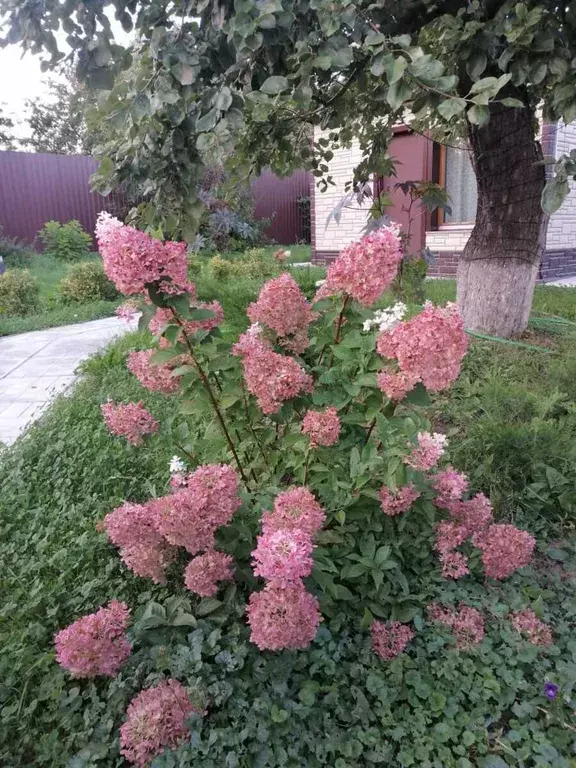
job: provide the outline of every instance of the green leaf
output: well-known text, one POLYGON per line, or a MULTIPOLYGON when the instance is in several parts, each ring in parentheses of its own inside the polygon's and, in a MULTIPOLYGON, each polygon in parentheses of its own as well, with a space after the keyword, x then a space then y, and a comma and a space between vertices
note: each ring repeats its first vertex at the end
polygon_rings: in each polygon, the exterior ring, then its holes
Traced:
POLYGON ((520 100, 515 98, 510 97, 506 97, 501 100, 501 102, 504 106, 512 108, 525 108, 526 105, 520 100))
POLYGON ((467 61, 466 66, 467 72, 472 80, 475 81, 479 78, 482 73, 486 68, 487 64, 487 55, 482 51, 474 51, 467 61))
POLYGON ((386 561, 387 561, 390 555, 391 551, 391 547, 388 545, 384 545, 379 548, 376 552, 374 560, 378 565, 382 565, 386 561))
POLYGON ((360 454, 358 449, 355 445, 350 452, 350 477, 353 478, 357 477, 359 473, 360 458, 360 454))
POLYGON ((541 204, 543 209, 546 214, 551 215, 560 209, 570 190, 568 181, 564 179, 552 178, 547 183, 542 193, 541 204))
POLYGON ((419 381, 414 388, 405 396, 405 401, 420 406, 427 406, 431 405, 431 400, 425 386, 419 381))
POLYGON ((396 57, 387 68, 387 78, 390 85, 396 83, 403 75, 406 69, 408 62, 404 57, 396 57))
POLYGON ((348 588, 341 584, 335 584, 333 590, 335 598, 341 600, 348 601, 356 599, 352 592, 348 588))
POLYGON ((477 125, 481 127, 487 124, 490 118, 489 110, 487 106, 475 104, 467 111, 467 117, 470 123, 477 125))
POLYGON ((206 132, 212 130, 215 126, 218 119, 219 112, 217 108, 214 107, 207 113, 201 117, 196 121, 196 131, 200 133, 201 132, 206 132))
POLYGON ((175 350, 173 347, 169 349, 164 349, 158 350, 151 356, 150 361, 150 365, 160 365, 167 362, 175 357, 180 355, 180 352, 175 350))
POLYGON ((147 96, 143 93, 139 93, 132 102, 131 111, 134 117, 139 120, 151 114, 150 102, 147 96))
POLYGON ((175 78, 184 86, 191 85, 194 80, 194 68, 186 64, 179 62, 173 66, 171 70, 175 78))
POLYGON ((259 90, 268 95, 277 95, 289 89, 289 83, 286 77, 280 76, 271 76, 264 81, 259 90))
POLYGON ((230 107, 233 101, 231 92, 229 88, 225 87, 218 93, 215 99, 215 105, 219 110, 223 111, 227 111, 230 107))
POLYGON ((386 97, 387 102, 389 103, 392 109, 397 110, 408 100, 412 92, 410 87, 405 80, 398 80, 389 87, 386 97))
POLYGON ((215 598, 209 597, 201 600, 196 610, 197 615, 201 617, 205 616, 215 611, 223 605, 223 603, 215 598))
POLYGON ((449 120, 454 117, 461 114, 466 109, 466 101, 461 98, 450 98, 440 103, 436 110, 446 119, 449 120))

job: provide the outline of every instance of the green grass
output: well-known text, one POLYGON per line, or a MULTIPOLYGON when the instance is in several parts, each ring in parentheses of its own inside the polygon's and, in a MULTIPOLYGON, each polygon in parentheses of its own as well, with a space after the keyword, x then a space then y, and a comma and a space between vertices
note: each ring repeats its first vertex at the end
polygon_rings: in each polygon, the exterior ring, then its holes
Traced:
MULTIPOLYGON (((263 248, 267 254, 271 255, 281 248, 290 252, 290 255, 286 263, 296 263, 309 262, 311 257, 311 246, 304 244, 302 245, 292 245, 278 246, 280 245, 267 246, 263 248)), ((239 252, 224 252, 220 254, 220 257, 228 259, 233 259, 239 256, 239 252)))
MULTIPOLYGON (((32 275, 38 280, 40 291, 41 312, 22 317, 16 316, 0 316, 0 336, 22 333, 47 328, 89 321, 113 315, 118 302, 100 301, 66 306, 61 303, 58 294, 58 283, 66 276, 73 265, 42 254, 36 254, 31 259, 27 267, 32 275)), ((95 253, 93 259, 99 258, 95 253)))

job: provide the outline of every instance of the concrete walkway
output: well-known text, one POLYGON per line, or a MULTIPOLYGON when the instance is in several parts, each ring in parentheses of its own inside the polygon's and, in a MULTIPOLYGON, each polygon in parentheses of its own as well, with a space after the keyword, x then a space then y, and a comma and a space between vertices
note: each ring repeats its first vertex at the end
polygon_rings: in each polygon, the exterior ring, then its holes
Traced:
POLYGON ((0 338, 0 443, 10 445, 24 432, 27 426, 45 411, 54 397, 66 391, 76 379, 76 370, 80 362, 108 344, 113 338, 136 327, 136 321, 129 324, 117 317, 112 317, 94 321, 21 334, 0 338))

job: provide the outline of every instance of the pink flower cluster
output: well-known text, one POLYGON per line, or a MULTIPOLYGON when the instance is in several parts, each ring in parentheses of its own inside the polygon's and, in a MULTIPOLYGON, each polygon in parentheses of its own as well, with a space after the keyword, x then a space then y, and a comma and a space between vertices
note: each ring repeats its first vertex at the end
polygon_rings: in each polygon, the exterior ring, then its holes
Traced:
POLYGON ((128 706, 126 722, 120 727, 120 753, 130 762, 144 768, 166 748, 175 749, 189 731, 186 720, 192 713, 203 714, 194 708, 184 687, 179 681, 169 679, 139 693, 128 706))
POLYGON ((406 511, 410 508, 415 501, 422 495, 414 488, 413 483, 393 491, 386 486, 382 486, 379 493, 382 508, 385 514, 389 516, 394 516, 406 511))
POLYGON ((136 445, 142 444, 144 435, 152 434, 158 431, 159 423, 145 407, 142 400, 137 403, 131 402, 126 404, 109 402, 100 406, 107 427, 113 434, 126 437, 129 443, 136 445))
MULTIPOLYGON (((202 320, 183 320, 183 329, 189 337, 201 330, 209 331, 223 323, 224 319, 224 313, 221 305, 217 300, 209 303, 197 302, 192 309, 200 309, 207 310, 213 313, 213 316, 202 320)), ((153 335, 158 336, 164 332, 169 323, 174 322, 174 317, 170 309, 158 308, 155 314, 151 319, 149 323, 149 330, 153 335)), ((171 346, 167 339, 161 337, 160 342, 160 346, 165 348, 171 346)))
POLYGON ((104 521, 104 527, 111 542, 120 548, 121 556, 126 565, 138 575, 151 578, 158 583, 165 583, 165 570, 175 558, 178 546, 183 546, 193 555, 205 549, 206 555, 191 561, 186 572, 186 583, 188 588, 201 594, 207 590, 214 590, 217 581, 231 579, 233 572, 231 558, 213 550, 215 533, 218 528, 229 523, 241 503, 237 495, 238 489, 237 477, 233 469, 226 465, 204 465, 187 476, 181 475, 178 484, 170 494, 141 504, 126 503, 108 514, 104 521))
POLYGON ((553 644, 554 640, 550 627, 540 620, 531 609, 525 609, 524 611, 512 613, 510 618, 513 625, 517 632, 527 635, 529 642, 535 645, 546 647, 553 644))
POLYGON ((404 460, 407 465, 419 471, 427 471, 436 465, 440 458, 444 453, 447 440, 445 435, 437 433, 418 432, 418 444, 404 460))
POLYGON ((383 227, 365 236, 344 248, 336 259, 328 268, 326 281, 316 295, 316 300, 341 292, 347 294, 364 306, 369 306, 376 302, 393 281, 397 273, 399 264, 402 259, 401 241, 396 227, 383 227))
POLYGON ((251 641, 262 650, 298 649, 307 647, 314 638, 321 619, 318 600, 314 596, 307 592, 303 583, 298 582, 290 586, 282 588, 270 583, 262 591, 251 593, 246 611, 251 631, 251 641))
POLYGON ((127 366, 130 371, 138 380, 142 386, 151 391, 157 391, 166 394, 172 394, 178 390, 181 377, 171 375, 176 360, 172 363, 164 363, 157 365, 151 364, 150 360, 156 351, 152 349, 139 351, 133 351, 128 354, 127 366))
POLYGON ((397 360, 399 369, 397 373, 384 372, 379 375, 379 386, 392 400, 400 400, 420 381, 429 391, 439 391, 451 385, 458 378, 462 360, 468 348, 468 341, 461 317, 455 304, 449 304, 445 307, 434 307, 431 303, 427 302, 422 312, 406 322, 399 323, 392 329, 381 334, 377 341, 377 352, 384 357, 397 360))
POLYGON ((302 392, 311 392, 313 387, 313 379, 295 360, 276 353, 271 348, 260 336, 259 328, 251 329, 241 336, 237 344, 233 348, 233 354, 241 357, 246 385, 251 394, 255 396, 263 413, 268 414, 277 412, 285 401, 295 397, 302 392))
POLYGON ((468 480, 466 475, 458 472, 452 467, 448 467, 447 469, 437 473, 432 479, 432 486, 437 492, 438 496, 436 502, 438 506, 444 506, 444 502, 449 502, 455 500, 460 500, 468 488, 468 480))
POLYGON ((253 553, 254 574, 269 581, 264 590, 251 594, 247 611, 248 621, 251 628, 251 639, 260 649, 304 648, 314 639, 321 618, 317 599, 308 593, 301 579, 309 575, 313 567, 312 552, 314 548, 312 537, 321 527, 325 519, 325 513, 307 488, 296 487, 277 495, 273 511, 263 513, 263 534, 258 537, 256 548, 253 553))
POLYGON ((408 626, 397 621, 391 621, 387 625, 380 621, 374 620, 371 626, 372 647, 373 651, 385 661, 389 661, 397 657, 405 648, 415 635, 412 629, 408 626))
POLYGON ((214 546, 214 537, 217 529, 228 524, 241 504, 238 494, 238 483, 235 471, 229 465, 206 465, 200 467, 185 478, 185 484, 175 489, 168 495, 154 500, 150 503, 158 515, 158 530, 170 544, 186 548, 189 553, 194 555, 202 550, 212 550, 214 546))
POLYGON ((276 497, 273 510, 264 512, 262 519, 262 529, 265 534, 277 531, 301 531, 306 533, 311 537, 322 528, 326 517, 322 508, 313 495, 306 487, 295 487, 281 493, 276 497))
POLYGON ((493 524, 473 537, 473 542, 482 552, 482 560, 486 576, 498 579, 505 579, 514 572, 530 563, 535 545, 535 539, 528 532, 521 530, 510 524, 493 524))
POLYGON ((311 448, 316 448, 320 446, 328 447, 334 445, 338 442, 341 427, 341 423, 336 408, 332 406, 320 412, 311 410, 307 411, 302 421, 301 429, 303 433, 309 435, 311 448))
POLYGON ((96 227, 96 236, 105 271, 109 279, 113 281, 120 292, 126 295, 144 293, 147 284, 156 282, 162 278, 169 278, 176 284, 183 287, 187 282, 186 243, 168 242, 164 243, 132 227, 123 225, 119 220, 102 211, 99 216, 96 227))
POLYGON ((263 578, 275 586, 287 587, 304 578, 311 573, 313 566, 312 554, 314 547, 310 534, 301 530, 278 530, 267 532, 258 537, 256 549, 252 553, 254 574, 263 578))
POLYGON ((234 562, 232 556, 213 550, 193 558, 185 569, 185 585, 189 590, 202 597, 214 596, 218 590, 218 582, 232 580, 234 575, 234 562))
POLYGON ((116 315, 125 321, 128 322, 132 321, 138 313, 138 309, 137 305, 134 300, 128 300, 123 304, 118 306, 115 311, 116 315))
POLYGON ((476 609, 466 605, 460 602, 457 610, 448 608, 440 604, 432 604, 428 606, 428 615, 432 621, 436 621, 450 628, 456 637, 456 644, 459 649, 466 649, 478 644, 483 640, 484 634, 484 620, 482 614, 476 609))
POLYGON ((159 512, 153 503, 137 504, 127 502, 108 514, 104 520, 104 528, 110 541, 119 548, 121 557, 126 566, 139 576, 152 578, 156 583, 166 583, 165 573, 166 569, 176 557, 176 548, 168 544, 159 531, 159 512))
POLYGON ((254 323, 261 323, 271 329, 277 334, 279 343, 289 350, 297 354, 303 352, 308 345, 308 327, 316 316, 311 309, 310 305, 293 277, 288 274, 284 274, 266 282, 261 289, 258 300, 250 304, 247 311, 249 319, 254 323))
POLYGON ((96 612, 85 616, 59 632, 55 635, 56 658, 58 663, 78 678, 89 678, 101 675, 114 677, 122 665, 132 652, 132 647, 126 635, 126 631, 130 618, 130 614, 127 604, 113 600, 106 608, 102 607, 96 612))

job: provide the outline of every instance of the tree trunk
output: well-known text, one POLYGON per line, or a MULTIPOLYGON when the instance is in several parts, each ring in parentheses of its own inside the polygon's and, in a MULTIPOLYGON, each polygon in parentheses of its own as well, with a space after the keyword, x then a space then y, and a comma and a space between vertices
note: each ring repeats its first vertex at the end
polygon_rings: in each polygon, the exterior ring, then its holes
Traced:
POLYGON ((542 150, 534 135, 534 116, 531 109, 508 108, 494 102, 490 107, 490 122, 482 128, 469 124, 468 135, 478 188, 478 205, 475 226, 458 264, 458 301, 466 328, 503 337, 518 335, 526 329, 530 313, 535 283, 541 258, 545 232, 545 223, 540 200, 545 181, 545 167, 536 163, 542 160, 542 150))

